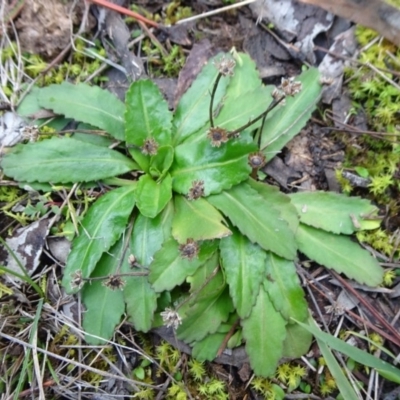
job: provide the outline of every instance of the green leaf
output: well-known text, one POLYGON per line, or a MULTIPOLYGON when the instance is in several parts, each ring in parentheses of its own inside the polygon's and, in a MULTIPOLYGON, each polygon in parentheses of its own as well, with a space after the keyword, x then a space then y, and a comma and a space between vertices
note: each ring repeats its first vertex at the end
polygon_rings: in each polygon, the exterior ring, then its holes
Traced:
POLYGON ((75 85, 66 82, 59 85, 51 85, 41 89, 38 92, 37 96, 40 106, 49 109, 73 119, 90 124, 104 130, 118 140, 124 140, 124 134, 125 128, 124 117, 125 107, 123 103, 109 91, 101 89, 97 86, 92 86, 82 83, 75 85))
POLYGON ((156 292, 161 292, 165 290, 170 290, 184 281, 187 276, 191 275, 214 254, 217 248, 217 243, 213 241, 206 241, 200 244, 198 256, 192 259, 184 258, 180 254, 179 245, 175 240, 171 239, 164 243, 161 249, 154 255, 154 259, 150 266, 149 281, 156 292))
POLYGON ((212 361, 216 358, 218 350, 222 344, 225 337, 226 337, 226 333, 215 333, 207 336, 203 339, 197 342, 193 345, 192 352, 192 356, 197 360, 202 362, 205 361, 212 361))
MULTIPOLYGON (((272 94, 273 87, 260 86, 250 92, 246 92, 237 98, 229 98, 229 90, 228 90, 221 110, 218 116, 215 118, 214 125, 227 130, 228 131, 233 131, 243 126, 253 119, 257 117, 266 110, 272 101, 272 94)), ((189 137, 184 143, 186 144, 193 143, 198 143, 207 139, 207 135, 209 130, 210 124, 208 123, 197 132, 189 137)), ((261 125, 262 121, 258 119, 251 127, 252 131, 261 125)), ((240 134, 243 136, 244 132, 240 134)))
POLYGON ((20 181, 31 182, 49 182, 56 183, 85 182, 98 180, 116 176, 137 168, 134 162, 117 151, 69 138, 54 138, 46 141, 15 146, 15 150, 5 156, 1 164, 6 175, 20 181))
POLYGON ((138 165, 141 168, 137 168, 147 173, 149 173, 150 161, 150 156, 148 155, 143 154, 140 148, 133 147, 129 147, 128 149, 129 153, 133 159, 138 165))
POLYGON ((256 63, 248 54, 244 53, 236 53, 234 56, 236 63, 233 76, 231 78, 224 101, 224 105, 232 99, 240 97, 243 93, 250 92, 263 85, 260 78, 256 63))
MULTIPOLYGON (((318 192, 301 192, 290 195, 292 202, 295 206, 302 223, 330 232, 338 234, 352 234, 362 226, 361 223, 366 216, 372 217, 377 215, 378 209, 367 200, 354 197, 349 197, 335 193, 318 191, 318 192), (361 226, 356 226, 358 221, 361 226)), ((376 219, 377 229, 381 222, 376 219)))
POLYGON ((146 217, 141 214, 137 216, 133 230, 131 246, 130 251, 136 258, 140 265, 147 267, 151 264, 154 254, 161 248, 164 241, 170 237, 173 209, 172 203, 169 203, 157 217, 151 218, 146 217))
POLYGON ((150 80, 140 80, 133 83, 126 94, 126 108, 125 119, 126 123, 125 138, 126 142, 141 147, 146 139, 150 138, 154 138, 159 145, 167 145, 171 143, 172 115, 168 108, 168 105, 156 84, 150 80))
POLYGON ((320 98, 321 86, 319 82, 319 73, 317 68, 312 68, 302 73, 296 80, 302 81, 302 91, 293 97, 289 97, 285 99, 286 104, 282 106, 277 107, 266 120, 262 132, 261 147, 268 161, 272 159, 295 135, 297 135, 309 119, 316 106, 320 98))
POLYGON ((163 146, 158 149, 157 154, 151 157, 150 162, 150 173, 154 178, 164 177, 167 172, 171 166, 173 161, 174 155, 174 149, 170 146, 163 146))
POLYGON ((345 375, 342 370, 342 368, 329 348, 326 343, 317 339, 318 346, 329 370, 335 380, 337 386, 340 392, 344 399, 352 400, 356 400, 360 399, 349 380, 345 375))
MULTIPOLYGON (((98 134, 83 133, 79 132, 75 132, 72 137, 74 140, 78 140, 83 142, 92 144, 98 146, 104 147, 108 147, 112 145, 114 141, 113 139, 107 136, 98 135, 98 134)), ((85 127, 79 126, 78 129, 86 129, 85 127)))
MULTIPOLYGON (((218 55, 213 59, 209 60, 196 79, 180 100, 174 115, 174 124, 176 128, 173 138, 174 143, 178 144, 205 125, 209 119, 209 107, 211 98, 210 94, 217 76, 218 72, 213 62, 218 57, 222 55, 218 55)), ((230 77, 223 77, 220 81, 214 97, 214 110, 217 108, 223 97, 230 77)))
POLYGON ((357 282, 371 286, 377 286, 382 282, 383 274, 383 270, 375 259, 371 256, 369 252, 361 248, 358 244, 353 242, 350 238, 336 235, 301 224, 300 225, 296 235, 296 239, 301 252, 311 259, 339 273, 344 273, 350 278, 355 279, 357 282))
POLYGON ((282 357, 298 358, 302 356, 307 353, 310 348, 312 341, 312 335, 306 330, 299 325, 295 323, 288 323, 286 326, 286 337, 283 343, 283 352, 282 357))
POLYGON ((148 332, 152 327, 152 323, 157 306, 157 295, 151 286, 146 276, 133 276, 125 278, 126 282, 123 293, 127 308, 128 320, 133 323, 135 329, 142 332, 148 332))
POLYGON ((152 218, 158 215, 172 198, 172 181, 170 175, 168 175, 160 182, 156 182, 147 174, 140 177, 135 194, 135 198, 137 203, 137 206, 142 214, 147 217, 152 218))
POLYGON ((241 138, 237 140, 231 140, 218 148, 212 147, 209 140, 205 140, 198 143, 188 144, 182 144, 175 149, 175 158, 172 168, 173 186, 174 190, 182 194, 187 194, 192 186, 194 181, 203 181, 205 197, 211 194, 218 193, 225 189, 228 189, 246 179, 251 171, 251 167, 248 163, 248 154, 256 149, 255 145, 250 138, 241 138))
POLYGON ((257 243, 263 248, 271 251, 287 259, 294 259, 296 252, 296 245, 293 233, 289 228, 287 223, 280 217, 279 211, 266 204, 260 195, 246 183, 242 183, 228 191, 225 191, 220 194, 211 196, 207 199, 210 203, 222 211, 240 231, 250 239, 253 243, 257 243))
POLYGON ((220 246, 222 263, 229 287, 230 294, 237 312, 242 319, 248 317, 257 299, 261 283, 265 275, 265 267, 266 253, 257 245, 250 242, 245 236, 234 230, 233 235, 220 241, 220 246))
POLYGON ((82 225, 79 231, 79 236, 73 241, 72 248, 67 260, 62 283, 68 293, 76 293, 79 289, 72 284, 74 280, 74 274, 80 272, 83 278, 88 278, 91 274, 103 253, 109 250, 111 246, 115 243, 125 229, 127 222, 135 204, 133 193, 135 189, 135 185, 131 185, 113 190, 104 195, 92 205, 82 221, 82 225))
POLYGON ((203 240, 207 240, 225 237, 231 234, 231 232, 221 221, 223 220, 223 216, 210 204, 205 199, 201 198, 194 200, 189 200, 183 196, 175 195, 175 213, 172 224, 172 233, 174 238, 180 243, 185 243, 188 239, 192 239, 196 241, 203 240))
MULTIPOLYGON (((187 311, 187 317, 183 319, 182 323, 177 330, 177 337, 185 342, 190 343, 201 340, 209 334, 212 334, 216 332, 221 323, 227 321, 229 315, 233 310, 233 305, 229 295, 228 290, 220 290, 217 294, 212 297, 208 296, 197 302, 187 311)), ((221 271, 211 279, 220 280, 221 271)), ((207 285, 206 285, 203 290, 207 290, 207 285)), ((225 287, 223 284, 222 289, 225 287)))
POLYGON ((294 262, 280 258, 272 253, 268 253, 266 260, 266 269, 267 279, 264 284, 270 298, 274 305, 275 309, 281 313, 283 317, 287 320, 292 317, 302 321, 306 319, 308 315, 308 305, 304 297, 304 292, 301 286, 294 263, 294 262))
POLYGON ((376 369, 380 375, 389 380, 398 384, 400 384, 400 369, 396 368, 392 365, 365 351, 359 349, 352 345, 350 345, 343 341, 331 335, 321 331, 316 325, 315 321, 310 318, 307 324, 296 321, 294 321, 314 335, 320 342, 324 343, 331 348, 344 354, 362 365, 376 369))
POLYGON ((193 275, 188 277, 187 281, 190 285, 190 292, 192 295, 192 301, 188 304, 188 308, 194 302, 214 296, 220 292, 225 285, 225 279, 219 270, 219 253, 215 252, 204 264, 197 269, 193 275), (208 287, 205 289, 205 284, 208 287), (214 276, 217 275, 218 279, 214 276))
POLYGON ((296 209, 293 205, 289 196, 283 193, 275 186, 270 185, 262 182, 258 182, 253 179, 250 179, 246 182, 263 197, 264 201, 274 208, 280 212, 281 216, 289 225, 290 229, 295 233, 299 224, 299 218, 296 209))
MULTIPOLYGON (((94 335, 107 340, 111 338, 117 325, 120 321, 125 309, 125 305, 122 290, 114 290, 104 285, 105 280, 94 280, 82 289, 82 300, 86 308, 83 317, 83 328, 88 334, 84 339, 90 344, 94 345, 105 344, 102 340, 90 335, 94 335)), ((110 250, 110 254, 104 253, 96 267, 93 273, 93 277, 103 277, 111 275, 115 273, 116 259, 122 256, 122 240, 110 250)))
POLYGON ((243 329, 243 336, 246 340, 246 351, 249 356, 251 366, 256 375, 267 377, 273 375, 283 352, 283 342, 286 336, 285 321, 281 315, 275 310, 269 297, 266 291, 261 287, 255 304, 249 317, 241 322, 243 329))
MULTIPOLYGON (((266 110, 273 100, 271 93, 274 88, 273 86, 260 86, 250 91, 243 93, 232 101, 227 100, 222 108, 220 113, 215 120, 215 126, 221 127, 229 131, 237 129, 246 124, 251 120, 256 118, 266 110)), ((261 119, 252 125, 252 130, 262 125, 261 119)), ((228 87, 227 95, 229 100, 230 91, 228 87)))

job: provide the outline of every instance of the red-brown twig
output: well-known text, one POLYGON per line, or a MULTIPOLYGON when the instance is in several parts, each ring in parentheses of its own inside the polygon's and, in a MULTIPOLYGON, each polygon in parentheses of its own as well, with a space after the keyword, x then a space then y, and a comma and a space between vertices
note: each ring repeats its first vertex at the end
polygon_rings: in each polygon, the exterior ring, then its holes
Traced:
POLYGON ((112 3, 106 0, 88 0, 88 1, 101 6, 105 7, 109 9, 120 13, 134 18, 146 24, 156 28, 159 28, 160 26, 157 22, 150 20, 135 12, 128 9, 112 3))

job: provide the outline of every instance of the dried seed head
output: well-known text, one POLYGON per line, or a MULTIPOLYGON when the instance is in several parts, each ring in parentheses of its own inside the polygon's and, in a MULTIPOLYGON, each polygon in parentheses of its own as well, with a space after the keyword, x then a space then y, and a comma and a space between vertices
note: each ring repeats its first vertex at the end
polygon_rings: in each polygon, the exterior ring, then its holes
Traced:
POLYGON ((142 153, 146 155, 156 155, 159 146, 157 142, 156 142, 154 138, 146 138, 144 142, 142 147, 141 148, 142 153))
POLYGON ((21 132, 24 138, 25 139, 29 139, 30 142, 36 142, 39 136, 39 130, 37 125, 33 125, 35 126, 26 126, 23 128, 22 128, 21 132))
POLYGON ((110 275, 108 278, 108 279, 103 282, 103 286, 107 287, 112 290, 120 290, 124 287, 126 282, 118 275, 110 275))
POLYGON ((260 152, 256 152, 258 153, 253 153, 249 154, 248 159, 249 165, 254 169, 258 169, 264 166, 266 161, 266 158, 264 154, 260 152))
POLYGON ((194 180, 190 189, 189 190, 187 197, 188 200, 195 200, 203 196, 204 196, 204 181, 202 180, 194 180))
POLYGON ((137 261, 136 257, 132 254, 131 253, 128 257, 128 262, 130 266, 130 267, 134 267, 136 265, 137 261))
POLYGON ((82 275, 82 271, 80 270, 78 270, 71 274, 71 288, 74 289, 81 289, 84 284, 84 281, 82 275))
POLYGON ((319 81, 321 85, 325 85, 330 86, 334 82, 334 78, 326 76, 321 76, 319 80, 319 81))
MULTIPOLYGON (((285 93, 283 91, 278 88, 274 88, 273 92, 272 93, 272 97, 273 97, 275 101, 279 101, 283 98, 285 97, 285 93)), ((284 100, 279 104, 284 104, 285 102, 285 100, 284 100)))
POLYGON ((177 311, 174 310, 170 308, 166 308, 165 311, 161 312, 160 314, 166 327, 171 327, 171 326, 175 329, 177 329, 180 324, 182 324, 182 320, 177 311))
POLYGON ((215 67, 216 67, 221 75, 226 76, 233 76, 234 72, 234 68, 236 64, 235 60, 231 59, 233 58, 228 58, 224 56, 219 60, 214 62, 215 67))
POLYGON ((220 147, 222 143, 226 143, 229 140, 228 133, 225 129, 217 127, 211 127, 208 132, 207 136, 211 141, 211 146, 214 147, 220 147))
POLYGON ((179 250, 182 258, 186 258, 190 260, 191 260, 197 257, 199 250, 199 246, 197 242, 192 239, 188 238, 190 239, 187 239, 186 243, 179 246, 179 250))
POLYGON ((298 81, 294 81, 294 77, 292 77, 287 79, 282 77, 281 84, 279 88, 279 89, 283 91, 286 96, 293 96, 298 93, 302 90, 302 83, 298 81))

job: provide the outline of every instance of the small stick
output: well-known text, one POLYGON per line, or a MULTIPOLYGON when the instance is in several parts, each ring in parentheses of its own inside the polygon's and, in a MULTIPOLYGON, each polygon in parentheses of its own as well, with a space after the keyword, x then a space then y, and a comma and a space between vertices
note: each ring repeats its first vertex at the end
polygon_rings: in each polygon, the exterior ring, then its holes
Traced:
POLYGON ((120 13, 134 18, 148 25, 149 25, 159 29, 160 25, 154 21, 152 21, 135 12, 128 9, 112 3, 106 0, 87 0, 95 4, 105 7, 109 9, 120 13))

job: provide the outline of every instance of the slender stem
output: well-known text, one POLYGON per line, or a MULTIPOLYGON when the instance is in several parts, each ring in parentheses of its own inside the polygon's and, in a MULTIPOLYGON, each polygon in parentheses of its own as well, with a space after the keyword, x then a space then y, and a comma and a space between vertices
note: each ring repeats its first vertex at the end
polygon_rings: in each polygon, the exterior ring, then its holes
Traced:
POLYGON ((278 104, 282 102, 285 97, 281 97, 280 99, 276 100, 273 101, 267 109, 267 110, 260 114, 259 116, 252 120, 247 123, 241 127, 233 131, 229 132, 228 137, 230 138, 234 137, 234 136, 247 128, 262 118, 266 117, 268 113, 274 109, 278 104))
POLYGON ((222 75, 221 73, 218 73, 217 77, 214 84, 211 94, 211 99, 209 109, 209 115, 210 125, 212 129, 214 126, 213 113, 214 99, 217 88, 222 75))
MULTIPOLYGON (((146 271, 144 272, 140 272, 124 273, 112 274, 112 276, 124 277, 141 276, 148 276, 149 274, 150 273, 146 271)), ((110 275, 106 275, 108 276, 93 277, 87 278, 82 278, 83 281, 88 282, 104 280, 106 280, 110 278, 110 275)))

